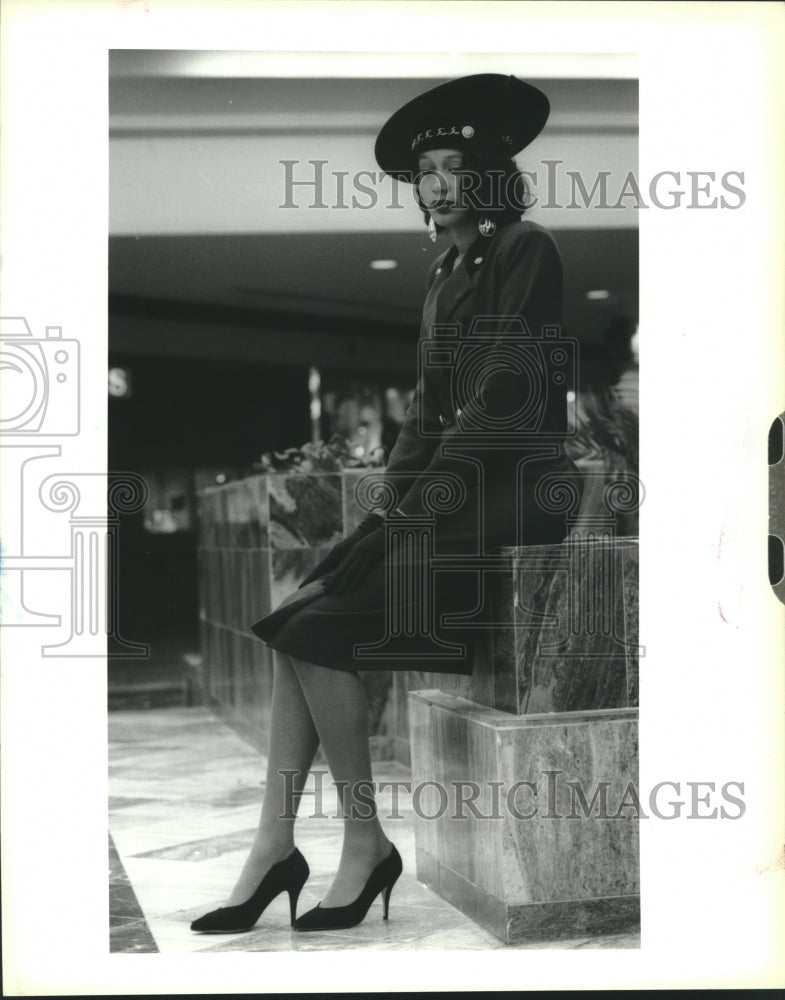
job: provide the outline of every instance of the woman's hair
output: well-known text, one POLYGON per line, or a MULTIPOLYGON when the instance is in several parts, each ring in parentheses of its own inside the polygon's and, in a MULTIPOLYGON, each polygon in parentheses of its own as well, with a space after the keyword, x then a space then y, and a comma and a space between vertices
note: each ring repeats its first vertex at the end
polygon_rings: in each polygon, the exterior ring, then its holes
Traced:
MULTIPOLYGON (((514 159, 503 153, 468 149, 462 153, 461 172, 467 177, 461 189, 468 207, 479 215, 486 215, 494 220, 499 227, 519 220, 530 205, 528 198, 529 192, 523 175, 514 159)), ((415 183, 418 200, 427 225, 431 217, 419 197, 419 186, 415 183)), ((445 228, 436 224, 437 231, 442 232, 445 228)))

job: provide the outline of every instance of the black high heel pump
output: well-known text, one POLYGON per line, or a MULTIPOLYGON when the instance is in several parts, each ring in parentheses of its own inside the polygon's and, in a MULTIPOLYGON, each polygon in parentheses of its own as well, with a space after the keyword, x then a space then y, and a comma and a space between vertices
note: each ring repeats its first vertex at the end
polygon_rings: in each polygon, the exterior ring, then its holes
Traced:
POLYGON ((204 933, 235 933, 251 929, 270 902, 285 890, 289 895, 291 924, 295 923, 297 898, 310 873, 308 863, 296 847, 291 855, 272 866, 252 895, 246 902, 235 906, 221 907, 204 915, 191 923, 191 930, 204 933))
POLYGON ((296 931, 313 931, 351 928, 361 922, 379 893, 383 893, 384 912, 383 919, 388 920, 389 902, 392 889, 402 871, 402 861, 394 844, 390 853, 371 873, 361 893, 353 903, 344 906, 322 908, 320 904, 306 913, 295 921, 293 926, 296 931))

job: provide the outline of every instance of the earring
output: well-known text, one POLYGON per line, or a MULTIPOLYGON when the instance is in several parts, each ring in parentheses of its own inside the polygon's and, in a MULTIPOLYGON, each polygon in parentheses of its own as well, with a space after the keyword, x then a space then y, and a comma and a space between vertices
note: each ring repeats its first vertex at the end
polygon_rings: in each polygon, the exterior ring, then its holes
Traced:
POLYGON ((478 229, 480 234, 486 237, 491 237, 495 232, 497 227, 495 221, 486 216, 481 218, 478 224, 478 229))
POLYGON ((432 242, 436 242, 438 237, 435 221, 432 217, 429 217, 428 228, 428 232, 429 238, 432 242))

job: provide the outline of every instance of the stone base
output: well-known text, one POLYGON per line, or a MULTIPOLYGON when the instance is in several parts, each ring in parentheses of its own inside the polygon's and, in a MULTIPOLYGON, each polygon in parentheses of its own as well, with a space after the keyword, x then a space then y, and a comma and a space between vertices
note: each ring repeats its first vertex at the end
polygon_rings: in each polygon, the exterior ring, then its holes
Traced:
POLYGON ((467 879, 448 868, 419 847, 416 851, 417 878, 458 909, 506 943, 513 944, 524 941, 547 941, 614 934, 636 929, 640 924, 640 901, 638 895, 623 896, 585 900, 568 900, 545 903, 510 904, 482 890, 467 879))
POLYGON ((506 943, 615 933, 633 928, 639 923, 639 856, 637 803, 637 711, 630 708, 515 716, 439 691, 409 693, 412 760, 412 783, 419 879, 506 943))

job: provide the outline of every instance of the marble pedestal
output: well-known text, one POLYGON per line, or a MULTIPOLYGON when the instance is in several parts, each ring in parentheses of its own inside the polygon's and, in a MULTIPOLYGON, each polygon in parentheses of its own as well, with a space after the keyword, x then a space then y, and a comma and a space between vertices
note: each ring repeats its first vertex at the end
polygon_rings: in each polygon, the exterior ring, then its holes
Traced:
POLYGON ((507 943, 613 933, 635 927, 639 921, 639 848, 635 793, 638 772, 637 710, 629 708, 519 716, 481 706, 464 698, 434 690, 409 694, 409 718, 412 752, 412 781, 418 878, 452 904, 507 943))
POLYGON ((572 536, 565 544, 505 550, 506 563, 489 584, 493 628, 482 631, 478 661, 471 677, 428 674, 395 676, 396 725, 405 720, 414 786, 430 783, 430 796, 446 794, 451 807, 431 820, 432 807, 416 819, 418 878, 508 943, 630 930, 639 920, 638 818, 634 807, 637 784, 638 633, 638 543, 634 538, 572 536), (476 808, 452 808, 477 788, 476 808), (516 786, 519 794, 508 802, 503 795, 516 786), (502 796, 495 811, 493 795, 502 796))
POLYGON ((488 575, 488 590, 494 626, 480 631, 475 666, 471 676, 405 671, 394 673, 390 720, 397 759, 410 762, 408 692, 435 689, 516 715, 638 706, 638 662, 641 652, 638 635, 638 539, 620 536, 602 542, 576 538, 561 544, 504 549, 505 567, 488 575))

